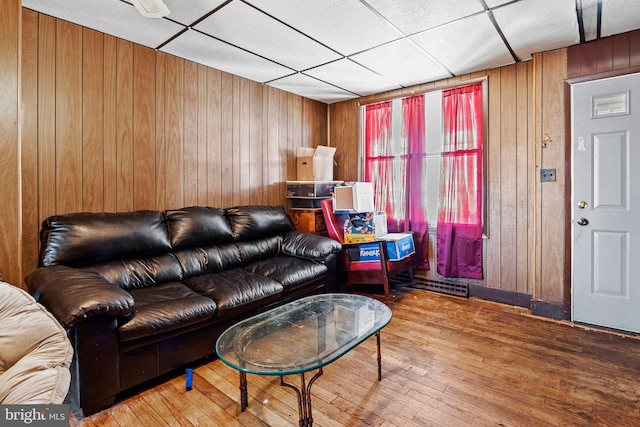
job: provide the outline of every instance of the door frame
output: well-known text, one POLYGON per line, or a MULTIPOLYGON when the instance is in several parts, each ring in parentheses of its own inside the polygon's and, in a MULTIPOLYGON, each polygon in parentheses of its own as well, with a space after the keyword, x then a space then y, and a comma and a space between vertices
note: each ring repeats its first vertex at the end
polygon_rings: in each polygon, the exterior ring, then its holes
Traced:
POLYGON ((565 316, 565 320, 571 320, 572 306, 571 307, 573 284, 572 268, 573 262, 573 254, 572 215, 573 185, 573 164, 572 160, 573 152, 573 139, 571 117, 573 107, 571 96, 571 86, 575 84, 638 73, 640 73, 640 66, 587 75, 573 78, 565 79, 564 90, 565 114, 564 118, 566 139, 565 144, 565 182, 567 186, 569 196, 565 202, 565 228, 570 232, 566 233, 565 248, 564 282, 563 291, 563 311, 565 316))

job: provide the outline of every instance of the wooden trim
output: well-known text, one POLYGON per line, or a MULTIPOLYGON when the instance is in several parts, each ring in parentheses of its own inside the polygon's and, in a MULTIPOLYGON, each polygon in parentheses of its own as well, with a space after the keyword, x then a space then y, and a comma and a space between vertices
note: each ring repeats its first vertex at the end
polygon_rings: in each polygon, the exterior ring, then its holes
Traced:
POLYGON ((569 85, 574 84, 603 79, 608 78, 617 77, 630 74, 640 73, 640 66, 635 66, 620 70, 615 70, 599 73, 569 78, 565 80, 569 85))
POLYGON ((534 227, 533 231, 534 247, 533 245, 534 257, 533 265, 534 279, 532 292, 533 298, 537 298, 541 294, 543 285, 541 278, 542 272, 541 268, 543 257, 541 245, 541 227, 542 218, 541 189, 538 177, 542 159, 542 150, 540 142, 542 139, 542 121, 540 113, 542 109, 542 92, 543 70, 542 65, 543 59, 541 55, 534 55, 533 60, 533 110, 533 129, 535 142, 534 147, 533 169, 534 191, 533 195, 534 199, 533 212, 534 219, 533 223, 534 227))
POLYGON ((571 299, 572 301, 572 277, 571 273, 572 267, 572 235, 571 231, 572 225, 571 217, 572 181, 572 153, 573 147, 572 140, 571 117, 572 104, 571 99, 571 88, 569 83, 565 79, 564 90, 565 113, 564 117, 565 133, 567 137, 565 162, 566 166, 565 171, 565 181, 568 187, 568 195, 565 208, 565 223, 567 227, 568 234, 565 247, 565 257, 564 262, 565 264, 563 292, 564 296, 562 307, 564 313, 562 319, 570 319, 572 310, 571 299))
POLYGON ((530 309, 531 314, 543 317, 559 320, 565 320, 570 319, 570 314, 564 307, 564 303, 547 302, 539 300, 533 299, 532 295, 518 292, 506 291, 479 285, 469 284, 469 298, 475 298, 493 302, 511 305, 530 309))
POLYGON ((563 307, 563 303, 557 303, 549 302, 538 300, 532 300, 530 309, 532 314, 538 316, 559 320, 568 320, 570 317, 563 307))
POLYGON ((410 88, 407 94, 407 88, 376 95, 371 95, 357 100, 357 105, 360 107, 389 100, 422 94, 435 91, 440 91, 468 85, 479 82, 484 82, 488 80, 488 75, 481 75, 483 76, 464 79, 460 78, 453 78, 440 82, 436 85, 435 83, 420 85, 416 87, 410 88))
MULTIPOLYGON (((502 126, 502 113, 501 95, 502 87, 502 69, 494 69, 488 71, 489 86, 487 95, 489 103, 488 128, 489 139, 486 141, 487 165, 486 173, 488 178, 486 190, 488 194, 487 207, 488 211, 487 226, 492 236, 486 240, 486 254, 484 259, 488 262, 483 266, 485 282, 489 287, 502 288, 502 242, 501 238, 502 222, 502 205, 500 193, 502 174, 501 164, 502 148, 502 139, 504 135, 501 130, 502 126)), ((513 285, 509 282, 508 286, 513 285)))
POLYGON ((469 284, 469 298, 475 298, 521 307, 530 308, 532 301, 532 296, 528 294, 486 287, 481 285, 469 284))

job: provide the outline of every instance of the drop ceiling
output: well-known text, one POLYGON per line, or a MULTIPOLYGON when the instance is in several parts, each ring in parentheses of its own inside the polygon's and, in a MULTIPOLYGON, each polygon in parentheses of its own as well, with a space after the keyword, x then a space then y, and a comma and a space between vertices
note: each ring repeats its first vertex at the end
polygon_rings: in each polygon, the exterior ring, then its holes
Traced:
POLYGON ((536 53, 572 45, 640 28, 640 0, 246 0, 163 0, 172 13, 161 19, 143 18, 127 0, 23 0, 24 7, 268 85, 328 104, 345 100, 528 60, 536 53))

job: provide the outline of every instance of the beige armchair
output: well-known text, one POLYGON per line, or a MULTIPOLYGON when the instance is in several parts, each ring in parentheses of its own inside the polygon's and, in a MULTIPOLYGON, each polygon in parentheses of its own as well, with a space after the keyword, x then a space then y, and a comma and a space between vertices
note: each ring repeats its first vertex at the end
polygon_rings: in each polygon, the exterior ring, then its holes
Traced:
POLYGON ((73 351, 65 331, 50 313, 25 291, 0 280, 0 404, 62 404, 70 387, 70 367, 73 351))

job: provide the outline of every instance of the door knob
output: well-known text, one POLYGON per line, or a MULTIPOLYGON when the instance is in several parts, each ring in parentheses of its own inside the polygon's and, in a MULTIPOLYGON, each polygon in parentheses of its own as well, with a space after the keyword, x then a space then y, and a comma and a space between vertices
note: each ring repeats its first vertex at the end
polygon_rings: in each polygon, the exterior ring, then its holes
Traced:
POLYGON ((581 226, 585 226, 589 224, 589 221, 585 218, 580 218, 579 220, 578 218, 577 224, 581 226))
POLYGON ((583 201, 580 201, 577 206, 581 209, 585 209, 587 205, 587 202, 583 201))

